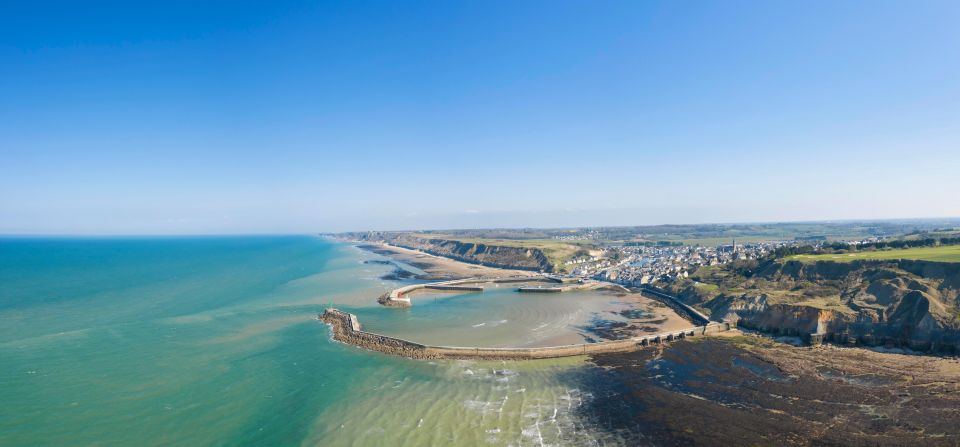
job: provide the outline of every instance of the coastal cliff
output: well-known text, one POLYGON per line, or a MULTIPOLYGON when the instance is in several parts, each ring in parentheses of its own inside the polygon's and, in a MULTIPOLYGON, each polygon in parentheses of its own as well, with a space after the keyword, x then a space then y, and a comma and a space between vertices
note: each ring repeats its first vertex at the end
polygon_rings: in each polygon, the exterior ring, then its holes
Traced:
POLYGON ((541 249, 530 247, 520 247, 480 243, 466 242, 451 239, 433 238, 427 238, 405 233, 381 234, 376 237, 365 235, 353 235, 356 239, 368 242, 380 242, 399 247, 420 251, 434 255, 450 258, 463 262, 499 268, 534 271, 553 272, 555 267, 541 249))
POLYGON ((905 347, 928 352, 960 353, 960 319, 958 315, 960 288, 960 264, 910 260, 845 262, 821 261, 810 263, 795 261, 767 261, 747 270, 737 266, 699 270, 692 280, 674 284, 669 287, 685 302, 710 312, 714 319, 725 318, 736 320, 740 326, 780 334, 801 336, 813 342, 826 340, 843 343, 905 347), (702 287, 702 283, 715 284, 717 289, 702 287))

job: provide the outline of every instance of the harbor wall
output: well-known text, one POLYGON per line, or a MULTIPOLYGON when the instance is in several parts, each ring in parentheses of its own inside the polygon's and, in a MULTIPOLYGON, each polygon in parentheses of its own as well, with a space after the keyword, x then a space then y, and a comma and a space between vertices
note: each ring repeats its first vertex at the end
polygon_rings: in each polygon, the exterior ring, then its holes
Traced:
POLYGON ((710 321, 709 317, 687 304, 682 302, 678 298, 652 286, 646 285, 641 287, 642 293, 646 293, 661 299, 659 301, 667 305, 677 312, 681 315, 700 325, 708 324, 710 321))
POLYGON ((731 324, 713 322, 700 326, 620 340, 536 348, 501 348, 433 346, 421 344, 393 337, 363 331, 355 315, 335 309, 327 309, 318 319, 330 325, 335 340, 374 351, 416 359, 474 359, 497 360, 522 360, 567 357, 603 353, 631 352, 672 341, 729 330, 731 324))
POLYGON ((498 278, 471 278, 430 283, 408 285, 394 289, 380 296, 377 301, 384 306, 393 307, 410 307, 412 303, 409 295, 418 290, 429 290, 475 292, 484 292, 482 284, 550 283, 550 287, 518 287, 518 292, 550 293, 583 290, 599 290, 603 289, 621 292, 630 292, 624 287, 617 284, 594 281, 573 283, 564 283, 562 279, 544 276, 535 277, 524 276, 520 277, 498 278))

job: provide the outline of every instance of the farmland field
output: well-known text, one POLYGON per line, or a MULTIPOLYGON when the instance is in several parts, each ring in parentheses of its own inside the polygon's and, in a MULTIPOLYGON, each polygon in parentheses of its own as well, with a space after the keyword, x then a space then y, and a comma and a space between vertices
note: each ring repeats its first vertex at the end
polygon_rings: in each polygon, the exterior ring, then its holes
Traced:
POLYGON ((834 261, 875 260, 886 260, 901 259, 922 260, 944 262, 960 262, 960 245, 947 245, 949 246, 923 247, 859 252, 836 254, 796 255, 786 257, 785 260, 797 260, 805 262, 811 262, 827 260, 834 261))

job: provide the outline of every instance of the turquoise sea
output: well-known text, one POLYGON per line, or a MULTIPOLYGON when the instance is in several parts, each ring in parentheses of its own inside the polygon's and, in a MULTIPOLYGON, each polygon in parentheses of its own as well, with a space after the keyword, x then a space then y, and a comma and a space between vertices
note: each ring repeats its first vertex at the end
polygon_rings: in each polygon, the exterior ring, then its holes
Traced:
MULTIPOLYGON (((436 327, 423 333, 435 343, 474 329, 471 336, 493 346, 518 340, 528 345, 562 335, 562 323, 582 319, 583 308, 558 301, 549 306, 531 300, 522 306, 503 294, 489 296, 489 309, 476 303, 483 297, 464 295, 418 303, 409 311, 378 307, 375 297, 400 283, 379 279, 394 267, 365 261, 385 259, 349 245, 309 236, 275 237, 93 238, 0 238, 0 445, 34 446, 117 445, 580 445, 617 440, 580 420, 576 411, 590 395, 577 387, 575 378, 589 369, 581 359, 529 362, 413 361, 360 350, 330 340, 328 328, 314 318, 330 303, 359 315, 368 329, 416 337, 418 327, 436 327)), ((584 301, 598 303, 610 297, 589 296, 584 301)))

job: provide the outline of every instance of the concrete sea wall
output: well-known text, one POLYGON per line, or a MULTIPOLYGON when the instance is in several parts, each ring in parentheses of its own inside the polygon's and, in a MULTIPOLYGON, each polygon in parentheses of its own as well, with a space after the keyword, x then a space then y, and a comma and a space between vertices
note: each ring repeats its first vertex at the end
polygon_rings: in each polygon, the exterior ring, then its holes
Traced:
POLYGON ((477 286, 467 286, 445 285, 427 285, 423 287, 426 289, 446 291, 465 291, 482 292, 484 288, 477 286))
POLYGON ((330 325, 334 339, 348 344, 383 353, 417 359, 474 359, 497 360, 521 360, 566 357, 602 353, 632 352, 650 346, 681 339, 729 330, 731 324, 714 322, 686 329, 636 337, 630 339, 537 348, 500 348, 435 346, 425 345, 393 337, 363 331, 355 315, 335 309, 328 309, 319 316, 320 320, 330 325))
POLYGON ((575 291, 596 290, 609 290, 619 292, 630 293, 629 289, 617 284, 595 281, 588 282, 548 287, 521 287, 516 290, 522 293, 554 293, 575 291))
POLYGON ((692 307, 684 303, 676 297, 665 292, 657 288, 647 285, 641 287, 642 293, 646 293, 656 297, 662 302, 670 307, 679 314, 689 319, 697 324, 705 325, 710 322, 709 317, 692 307))
POLYGON ((540 287, 522 287, 517 289, 518 292, 525 293, 559 293, 564 291, 564 289, 560 287, 548 287, 544 288, 540 287))
POLYGON ((379 297, 378 302, 384 306, 393 307, 408 307, 412 305, 409 294, 422 289, 448 291, 479 292, 483 292, 483 287, 477 284, 492 283, 542 282, 556 282, 555 280, 544 277, 525 277, 495 278, 490 279, 480 278, 472 278, 420 284, 407 285, 390 291, 379 297))

